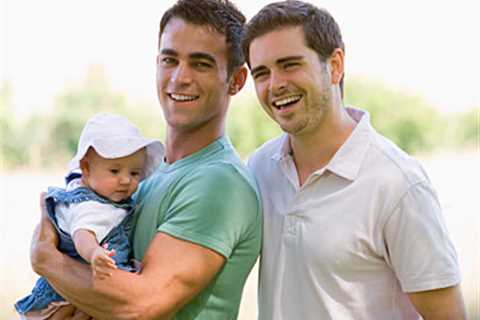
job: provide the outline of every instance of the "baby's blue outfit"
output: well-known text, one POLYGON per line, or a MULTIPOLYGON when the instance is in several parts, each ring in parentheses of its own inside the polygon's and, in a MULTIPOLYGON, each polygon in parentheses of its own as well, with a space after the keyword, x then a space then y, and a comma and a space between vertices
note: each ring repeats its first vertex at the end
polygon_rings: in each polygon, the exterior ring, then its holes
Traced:
MULTIPOLYGON (((134 201, 130 198, 120 203, 115 203, 98 195, 91 190, 85 187, 79 187, 70 191, 63 189, 54 187, 50 187, 45 199, 48 216, 56 228, 59 239, 58 250, 81 262, 86 263, 76 251, 72 237, 61 229, 58 225, 55 210, 55 206, 61 203, 66 205, 79 203, 87 201, 96 201, 105 204, 110 204, 115 207, 125 209, 128 213, 119 225, 113 228, 101 242, 100 245, 108 244, 108 250, 115 249, 115 255, 112 257, 118 267, 128 271, 135 271, 131 259, 131 238, 133 226, 133 211, 134 201)), ((15 305, 16 310, 22 314, 35 310, 40 310, 44 309, 51 303, 55 301, 65 301, 49 284, 45 278, 40 277, 37 281, 30 295, 18 301, 15 305)), ((69 176, 67 179, 67 183, 73 178, 69 176)), ((75 178, 79 177, 79 174, 72 177, 75 178)))

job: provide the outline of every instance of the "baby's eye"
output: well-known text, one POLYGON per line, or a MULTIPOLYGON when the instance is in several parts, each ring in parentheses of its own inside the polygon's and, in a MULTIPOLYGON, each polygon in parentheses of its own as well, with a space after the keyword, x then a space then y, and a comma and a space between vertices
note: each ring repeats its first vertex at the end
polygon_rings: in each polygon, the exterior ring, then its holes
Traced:
POLYGON ((115 175, 119 173, 119 170, 117 169, 110 169, 110 172, 115 175))
POLYGON ((135 171, 130 173, 132 174, 131 175, 135 177, 140 175, 140 172, 135 171))

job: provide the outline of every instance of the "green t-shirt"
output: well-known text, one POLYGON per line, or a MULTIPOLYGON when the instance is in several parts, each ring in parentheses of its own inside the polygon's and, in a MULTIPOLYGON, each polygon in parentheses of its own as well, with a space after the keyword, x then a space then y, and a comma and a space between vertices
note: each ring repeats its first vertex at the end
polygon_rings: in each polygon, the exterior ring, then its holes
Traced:
POLYGON ((256 185, 253 178, 244 166, 226 137, 222 137, 201 150, 172 164, 162 163, 155 173, 142 184, 136 196, 138 218, 133 241, 135 258, 141 260, 150 242, 156 234, 160 232, 210 248, 225 257, 225 264, 210 285, 178 312, 175 319, 180 320, 184 319, 227 320, 237 318, 241 296, 245 281, 259 254, 261 243, 261 207, 256 185))

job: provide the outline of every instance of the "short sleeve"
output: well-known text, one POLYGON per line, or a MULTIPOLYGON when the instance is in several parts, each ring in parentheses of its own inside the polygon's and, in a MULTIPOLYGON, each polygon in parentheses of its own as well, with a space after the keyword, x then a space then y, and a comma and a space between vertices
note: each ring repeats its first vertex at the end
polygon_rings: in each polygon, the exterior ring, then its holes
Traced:
POLYGON ((195 243, 211 249, 228 258, 238 242, 247 237, 254 236, 255 224, 259 223, 259 204, 255 190, 237 170, 234 166, 227 164, 218 164, 200 169, 183 178, 173 189, 170 196, 170 201, 164 222, 160 224, 157 231, 166 233, 177 238, 195 243))
POLYGON ((73 236, 76 231, 80 229, 83 229, 91 231, 95 233, 97 241, 100 243, 109 232, 124 219, 127 213, 125 209, 117 208, 108 204, 101 203, 94 201, 87 201, 76 204, 72 204, 69 209, 71 215, 70 230, 70 234, 73 236))
POLYGON ((460 277, 457 256, 453 244, 450 239, 443 219, 439 202, 435 192, 429 182, 422 182, 411 186, 394 209, 385 226, 384 233, 388 256, 387 261, 393 269, 399 281, 404 292, 415 292, 443 288, 455 285, 460 282, 460 277))

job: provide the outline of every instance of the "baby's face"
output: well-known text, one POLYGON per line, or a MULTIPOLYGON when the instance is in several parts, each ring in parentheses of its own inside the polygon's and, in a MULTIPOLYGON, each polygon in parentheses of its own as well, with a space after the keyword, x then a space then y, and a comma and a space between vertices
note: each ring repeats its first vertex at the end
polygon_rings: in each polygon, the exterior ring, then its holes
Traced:
POLYGON ((105 159, 100 156, 91 148, 87 154, 86 159, 88 163, 82 170, 83 180, 86 185, 100 195, 114 202, 119 202, 127 198, 133 194, 137 188, 139 183, 143 176, 145 161, 146 160, 145 149, 142 149, 133 154, 126 157, 113 159, 105 159))

